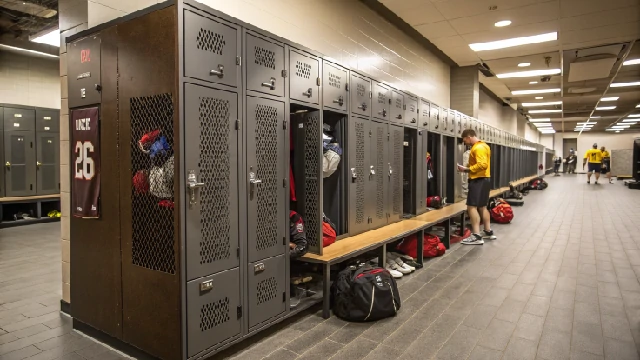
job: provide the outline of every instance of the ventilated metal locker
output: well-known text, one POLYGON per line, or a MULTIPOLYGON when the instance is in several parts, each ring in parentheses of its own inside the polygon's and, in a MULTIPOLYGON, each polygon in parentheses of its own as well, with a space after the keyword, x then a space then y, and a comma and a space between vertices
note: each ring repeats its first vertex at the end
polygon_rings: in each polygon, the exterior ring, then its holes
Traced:
POLYGON ((37 194, 41 195, 60 193, 60 167, 59 114, 59 110, 36 110, 36 172, 37 194))
POLYGON ((370 159, 369 166, 369 181, 366 193, 366 198, 367 210, 370 220, 370 228, 373 229, 386 225, 388 221, 388 209, 387 205, 391 180, 390 176, 392 171, 390 163, 390 156, 389 125, 381 122, 372 121, 370 126, 369 139, 370 139, 369 146, 370 159))
POLYGON ((35 133, 35 111, 31 110, 5 107, 3 110, 4 116, 4 127, 5 193, 6 196, 27 196, 36 195, 37 175, 35 133))
POLYGON ((429 130, 430 128, 431 117, 430 112, 430 102, 422 98, 421 97, 419 104, 419 109, 418 128, 420 129, 429 130))
POLYGON ((403 214, 403 168, 404 134, 404 127, 400 125, 389 124, 388 131, 388 178, 389 184, 387 188, 387 204, 388 224, 402 220, 403 214))
MULTIPOLYGON (((4 153, 4 111, 2 107, 0 107, 0 162, 3 163, 5 162, 4 153)), ((0 176, 0 197, 5 197, 5 183, 4 168, 3 166, 2 176, 0 176)))
POLYGON ((461 115, 462 121, 462 131, 466 130, 471 128, 470 117, 464 114, 461 115))
POLYGON ((442 127, 440 119, 440 108, 437 104, 430 103, 430 112, 429 131, 432 132, 437 133, 441 133, 442 131, 442 127))
POLYGON ((397 124, 404 124, 405 106, 405 99, 404 95, 400 92, 396 90, 390 90, 391 96, 390 101, 391 99, 390 108, 390 122, 397 124))
POLYGON ((258 262, 249 263, 247 276, 248 280, 249 326, 250 330, 271 319, 283 313, 286 308, 286 287, 288 283, 285 272, 286 253, 278 256, 262 260, 258 262))
POLYGON ((449 136, 457 137, 458 136, 457 131, 457 121, 456 116, 457 112, 454 110, 449 109, 449 126, 448 128, 449 136))
POLYGON ((441 133, 444 135, 450 135, 449 130, 450 123, 449 118, 449 109, 442 107, 441 107, 439 112, 440 124, 441 133))
POLYGON ((388 86, 374 81, 372 84, 372 117, 384 121, 389 121, 390 116, 391 94, 391 90, 388 86))
POLYGON ((296 100, 305 103, 316 105, 320 105, 320 86, 321 82, 320 73, 320 59, 304 51, 289 47, 289 93, 290 99, 296 100))
POLYGON ((246 90, 249 91, 280 97, 285 96, 285 78, 287 75, 285 68, 285 50, 283 45, 272 39, 253 32, 246 29, 244 38, 245 58, 245 64, 246 90))
POLYGON ((414 128, 418 127, 419 112, 418 109, 418 98, 412 95, 405 94, 404 101, 404 127, 414 128))
POLYGON ((462 118, 463 115, 460 112, 456 111, 455 111, 456 131, 456 136, 459 137, 460 137, 463 130, 464 130, 462 118))
POLYGON ((345 68, 323 59, 322 79, 323 105, 326 108, 343 112, 347 111, 349 85, 348 84, 349 79, 348 72, 345 68))
POLYGON ((372 105, 371 80, 367 77, 361 75, 352 71, 350 73, 350 108, 352 114, 364 117, 371 117, 372 105))
POLYGON ((348 129, 348 139, 349 149, 348 153, 349 179, 348 197, 349 195, 348 212, 349 234, 352 236, 368 230, 369 226, 369 218, 366 199, 372 197, 368 190, 369 184, 372 176, 370 166, 370 159, 371 155, 369 151, 371 121, 366 118, 353 116, 349 118, 348 129))
POLYGON ((477 136, 479 136, 477 129, 476 119, 470 117, 469 120, 469 128, 475 131, 477 136))

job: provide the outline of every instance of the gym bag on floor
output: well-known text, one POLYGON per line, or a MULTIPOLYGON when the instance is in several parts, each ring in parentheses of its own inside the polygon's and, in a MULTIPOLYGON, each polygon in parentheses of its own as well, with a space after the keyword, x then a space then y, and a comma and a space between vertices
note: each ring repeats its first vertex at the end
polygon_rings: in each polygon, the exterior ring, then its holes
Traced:
POLYGON ((503 224, 507 224, 511 222, 514 216, 511 206, 504 200, 500 198, 496 198, 489 201, 489 209, 491 217, 495 222, 503 224))
POLYGON ((542 179, 540 178, 539 178, 531 181, 530 184, 531 189, 536 190, 543 190, 547 188, 548 187, 548 183, 542 179))
POLYGON ((457 229, 451 233, 450 238, 450 243, 458 243, 467 238, 471 236, 471 230, 467 228, 465 228, 463 233, 461 233, 460 229, 457 229))
POLYGON ((395 316, 400 308, 401 302, 396 282, 386 269, 363 265, 359 267, 350 266, 340 272, 331 287, 331 294, 333 301, 333 311, 335 315, 344 320, 361 322, 366 321, 374 321, 389 317, 395 316))
MULTIPOLYGON (((423 256, 425 258, 442 256, 446 251, 445 247, 440 240, 438 236, 431 234, 426 234, 425 232, 423 240, 423 256)), ((417 234, 413 234, 404 239, 396 248, 399 251, 414 258, 417 258, 417 234)))
POLYGON ((427 203, 427 207, 431 208, 438 209, 442 208, 443 206, 442 200, 440 196, 430 196, 432 197, 427 197, 426 201, 427 203))

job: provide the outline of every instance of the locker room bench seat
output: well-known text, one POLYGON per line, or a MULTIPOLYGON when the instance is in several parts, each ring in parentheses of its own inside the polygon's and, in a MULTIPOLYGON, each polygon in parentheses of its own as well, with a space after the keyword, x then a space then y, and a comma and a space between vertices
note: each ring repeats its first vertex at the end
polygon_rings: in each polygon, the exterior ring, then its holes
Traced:
MULTIPOLYGON (((59 221, 59 218, 50 218, 42 213, 42 203, 59 202, 60 200, 60 194, 51 194, 49 195, 23 196, 17 197, 0 197, 0 228, 24 225, 35 223, 59 221), (17 204, 19 203, 26 204, 31 203, 35 205, 35 217, 27 220, 10 221, 4 222, 2 220, 4 216, 3 205, 17 204)), ((59 203, 57 207, 59 209, 59 203)))

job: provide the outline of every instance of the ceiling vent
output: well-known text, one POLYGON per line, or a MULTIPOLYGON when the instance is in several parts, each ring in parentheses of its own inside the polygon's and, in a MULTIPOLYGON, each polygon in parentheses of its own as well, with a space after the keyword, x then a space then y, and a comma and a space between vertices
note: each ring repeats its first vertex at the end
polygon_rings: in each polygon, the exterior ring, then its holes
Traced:
POLYGON ((597 90, 597 88, 595 87, 573 87, 568 89, 568 92, 572 94, 580 94, 592 92, 597 90))
POLYGON ((610 45, 584 49, 575 51, 575 59, 570 64, 568 81, 573 82, 607 78, 610 76, 613 66, 616 62, 619 55, 623 48, 623 44, 610 45))

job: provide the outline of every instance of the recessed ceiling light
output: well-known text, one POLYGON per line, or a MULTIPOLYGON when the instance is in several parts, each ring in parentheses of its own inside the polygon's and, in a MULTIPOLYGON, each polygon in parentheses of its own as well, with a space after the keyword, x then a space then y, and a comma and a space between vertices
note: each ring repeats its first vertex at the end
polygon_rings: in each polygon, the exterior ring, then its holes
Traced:
POLYGON ((541 96, 535 97, 536 100, 539 100, 544 98, 541 96))
POLYGON ((54 30, 47 32, 32 39, 30 39, 30 41, 38 43, 48 44, 49 45, 59 47, 60 45, 60 33, 58 29, 54 29, 54 30))
POLYGON ((613 88, 621 87, 640 86, 640 82, 624 82, 620 83, 613 83, 609 86, 613 88))
POLYGON ((535 81, 531 81, 531 82, 528 83, 530 84, 536 84, 539 82, 535 81))
POLYGON ((0 48, 4 48, 14 50, 23 51, 32 53, 48 57, 58 58, 59 56, 54 55, 38 51, 20 48, 2 44, 0 44, 0 48))
POLYGON ((635 106, 637 107, 635 108, 640 108, 640 104, 639 104, 635 106))
POLYGON ((640 117, 640 114, 629 114, 628 117, 640 117))
POLYGON ((550 123, 534 123, 533 125, 539 128, 546 127, 552 127, 552 124, 550 123))
POLYGON ((619 130, 614 131, 617 133, 618 133, 621 131, 619 130))
POLYGON ((593 127, 595 125, 577 125, 576 128, 584 128, 589 129, 593 127))
POLYGON ((624 61, 623 64, 625 66, 629 65, 633 65, 640 64, 640 58, 636 59, 633 59, 624 61))
POLYGON ((553 101, 551 102, 546 102, 528 103, 522 103, 522 106, 525 107, 545 106, 550 105, 561 105, 562 103, 562 101, 553 101))
POLYGON ((562 70, 558 69, 545 69, 541 70, 533 70, 517 72, 509 73, 497 74, 496 76, 499 78, 513 78, 528 77, 532 77, 552 75, 560 74, 562 70))
POLYGON ((616 109, 616 106, 605 106, 603 107, 596 107, 595 111, 596 110, 612 110, 616 109))
POLYGON ((620 98, 618 97, 604 97, 599 100, 604 102, 608 101, 616 101, 620 98))
POLYGON ((536 119, 529 119, 531 123, 532 122, 549 122, 550 120, 550 118, 538 118, 536 119))
POLYGON ((527 111, 531 114, 536 113, 553 113, 562 112, 562 110, 557 109, 555 110, 531 110, 527 111))
POLYGON ((576 124, 581 126, 583 125, 590 126, 594 126, 592 125, 597 124, 597 122, 579 122, 576 124))
POLYGON ((518 67, 527 67, 531 65, 531 64, 527 62, 522 62, 524 63, 520 63, 519 62, 518 67))
POLYGON ((549 130, 547 131, 539 131, 543 134, 552 134, 557 132, 554 130, 549 130))
POLYGON ((520 90, 512 91, 512 95, 522 95, 533 94, 550 93, 559 92, 562 90, 558 88, 553 88, 551 89, 540 89, 520 90))
POLYGON ((470 44, 469 46, 472 50, 477 51, 493 50, 506 48, 529 44, 539 43, 557 40, 557 32, 549 33, 531 36, 506 39, 491 42, 470 44))
POLYGON ((613 131, 620 132, 618 131, 623 130, 625 129, 620 129, 620 130, 613 128, 608 128, 604 130, 607 131, 613 131))
POLYGON ((497 27, 502 27, 509 26, 512 22, 509 20, 501 20, 503 21, 499 21, 494 24, 497 27))

